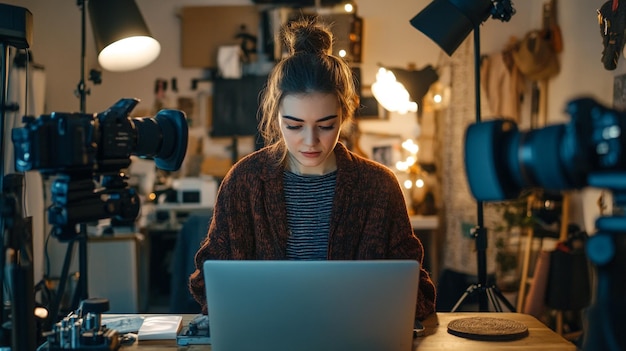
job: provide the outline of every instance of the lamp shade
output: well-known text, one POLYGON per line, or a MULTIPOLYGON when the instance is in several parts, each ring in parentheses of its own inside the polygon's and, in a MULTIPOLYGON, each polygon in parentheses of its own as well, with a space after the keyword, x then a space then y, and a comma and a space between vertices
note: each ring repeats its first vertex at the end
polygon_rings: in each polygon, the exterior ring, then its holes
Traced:
POLYGON ((103 68, 110 71, 127 71, 141 68, 153 62, 158 56, 160 52, 160 43, 151 37, 147 26, 134 0, 88 0, 89 15, 98 53, 98 61, 103 68))
POLYGON ((433 66, 429 65, 420 70, 409 70, 398 68, 388 68, 395 76, 397 81, 403 84, 409 94, 411 100, 417 103, 421 103, 424 97, 427 93, 432 85, 439 79, 437 72, 433 66))
POLYGON ((411 25, 426 35, 438 45, 450 56, 454 53, 459 46, 475 27, 479 25, 487 19, 491 13, 493 6, 492 0, 434 0, 428 5, 410 21, 411 25))
POLYGON ((398 112, 402 114, 409 112, 415 112, 433 83, 439 79, 437 72, 430 64, 421 70, 410 70, 399 68, 387 68, 381 67, 376 76, 376 82, 371 85, 372 93, 377 100, 386 110, 398 112))

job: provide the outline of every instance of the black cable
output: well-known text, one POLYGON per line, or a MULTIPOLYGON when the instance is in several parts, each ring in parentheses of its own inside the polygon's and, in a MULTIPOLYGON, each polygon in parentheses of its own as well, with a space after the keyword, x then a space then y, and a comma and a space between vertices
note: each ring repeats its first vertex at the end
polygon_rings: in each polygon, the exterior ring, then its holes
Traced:
POLYGON ((28 104, 29 88, 30 66, 30 51, 27 47, 25 50, 26 59, 25 72, 25 86, 24 107, 24 111, 23 115, 25 116, 28 115, 28 109, 29 105, 28 104))

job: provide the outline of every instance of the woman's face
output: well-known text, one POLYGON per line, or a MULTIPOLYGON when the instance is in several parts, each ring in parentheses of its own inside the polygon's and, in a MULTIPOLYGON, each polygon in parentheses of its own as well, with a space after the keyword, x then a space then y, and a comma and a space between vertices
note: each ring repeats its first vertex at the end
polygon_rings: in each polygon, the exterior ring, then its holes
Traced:
POLYGON ((289 153, 289 169, 293 172, 301 174, 326 174, 336 169, 336 162, 333 150, 338 141, 341 125, 340 110, 338 100, 333 94, 317 93, 308 93, 306 94, 288 95, 283 98, 279 111, 280 128, 289 153))

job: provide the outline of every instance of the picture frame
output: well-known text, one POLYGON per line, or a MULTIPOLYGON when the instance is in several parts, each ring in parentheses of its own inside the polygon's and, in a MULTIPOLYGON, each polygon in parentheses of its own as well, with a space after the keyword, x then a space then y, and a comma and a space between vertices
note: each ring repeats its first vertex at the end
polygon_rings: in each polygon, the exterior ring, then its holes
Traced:
POLYGON ((372 158, 373 160, 382 164, 388 167, 392 167, 394 163, 393 162, 393 145, 382 145, 378 146, 372 146, 372 158))
POLYGON ((369 158, 391 169, 395 169, 396 163, 402 159, 402 138, 400 135, 390 134, 361 133, 360 142, 361 148, 367 153, 369 158))

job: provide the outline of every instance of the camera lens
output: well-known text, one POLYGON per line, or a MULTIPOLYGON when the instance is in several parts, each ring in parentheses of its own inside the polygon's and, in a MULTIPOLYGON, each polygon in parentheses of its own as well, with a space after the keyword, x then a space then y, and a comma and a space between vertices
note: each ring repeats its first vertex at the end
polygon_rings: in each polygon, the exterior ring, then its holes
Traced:
POLYGON ((187 146, 188 132, 186 119, 183 113, 177 110, 160 110, 155 117, 147 118, 132 118, 136 129, 136 143, 132 154, 142 157, 154 157, 156 165, 160 169, 168 171, 175 171, 179 169, 185 156, 187 146))
POLYGON ((556 124, 524 132, 519 132, 513 120, 497 119, 471 125, 466 131, 465 146, 465 164, 470 188, 475 198, 480 201, 497 201, 518 197, 524 188, 536 187, 555 192, 571 189, 580 189, 590 184, 596 186, 604 186, 618 182, 620 187, 624 187, 621 174, 626 167, 626 153, 623 146, 626 142, 626 113, 602 105, 590 98, 579 98, 569 102, 566 107, 566 112, 572 117, 568 124, 556 124))
POLYGON ((480 201, 498 201, 517 197, 524 188, 541 187, 554 190, 571 188, 572 184, 563 160, 567 157, 561 154, 561 144, 565 130, 564 125, 556 125, 521 133, 513 121, 504 119, 497 119, 471 125, 466 131, 465 148, 465 163, 468 180, 473 196, 480 201))
POLYGON ((480 201, 498 200, 515 196, 519 187, 518 182, 512 176, 512 172, 507 169, 508 164, 507 160, 510 156, 507 150, 511 149, 511 142, 514 136, 519 134, 514 122, 506 120, 494 120, 486 122, 470 125, 466 132, 465 141, 465 166, 471 192, 476 199, 480 201))

